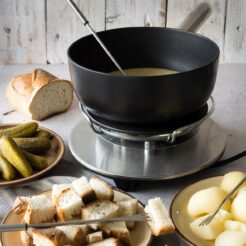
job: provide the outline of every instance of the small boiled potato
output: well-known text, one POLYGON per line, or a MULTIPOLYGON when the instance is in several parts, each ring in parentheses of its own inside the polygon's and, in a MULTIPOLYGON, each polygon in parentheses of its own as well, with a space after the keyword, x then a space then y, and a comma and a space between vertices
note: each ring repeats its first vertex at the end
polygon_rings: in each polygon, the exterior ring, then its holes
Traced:
MULTIPOLYGON (((194 216, 194 217, 214 212, 224 199, 226 196, 226 192, 220 188, 216 186, 201 190, 195 193, 189 200, 187 208, 189 215, 194 216)), ((229 200, 223 205, 222 209, 229 211, 230 209, 231 203, 229 200)))
MULTIPOLYGON (((232 171, 234 172, 230 172, 224 175, 220 186, 222 189, 228 193, 233 190, 238 183, 244 178, 246 174, 244 172, 236 171, 232 171)), ((234 194, 232 197, 233 198, 235 197, 239 189, 243 188, 241 187, 246 187, 246 182, 242 184, 234 194)))
POLYGON ((239 194, 246 191, 246 187, 243 187, 238 190, 238 194, 239 194))
POLYGON ((215 246, 246 246, 246 233, 244 233, 240 231, 231 231, 228 230, 224 231, 216 238, 215 242, 215 246))
POLYGON ((224 229, 223 221, 218 220, 220 219, 214 218, 208 225, 200 226, 201 222, 209 215, 205 215, 196 219, 192 222, 190 224, 190 228, 194 234, 198 236, 200 238, 207 240, 214 240, 224 229))
POLYGON ((210 240, 212 240, 216 238, 220 232, 224 230, 224 221, 227 220, 227 221, 231 219, 233 217, 232 216, 228 211, 221 209, 220 209, 213 220, 207 225, 203 226, 199 226, 199 225, 208 215, 203 216, 196 219, 191 223, 190 222, 190 227, 194 234, 203 239, 210 240))
POLYGON ((225 230, 236 231, 240 231, 246 233, 246 224, 244 223, 238 222, 240 221, 227 220, 224 222, 224 226, 225 230))
POLYGON ((236 220, 237 220, 241 222, 246 223, 246 192, 242 192, 236 196, 232 203, 231 210, 232 215, 235 221, 236 220))
POLYGON ((225 210, 221 209, 220 209, 218 213, 216 214, 215 218, 216 218, 224 223, 224 221, 232 219, 232 214, 225 210))

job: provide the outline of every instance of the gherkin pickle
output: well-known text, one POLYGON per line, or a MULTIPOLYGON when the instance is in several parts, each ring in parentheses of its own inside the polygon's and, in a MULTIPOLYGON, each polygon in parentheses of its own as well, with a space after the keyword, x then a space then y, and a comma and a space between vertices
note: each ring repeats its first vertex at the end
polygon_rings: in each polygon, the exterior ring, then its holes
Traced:
POLYGON ((33 174, 32 168, 27 160, 21 151, 16 144, 13 139, 7 136, 4 136, 0 138, 0 147, 2 154, 11 164, 11 165, 15 167, 20 174, 24 177, 28 177, 33 174))
POLYGON ((41 154, 45 152, 50 149, 51 145, 51 144, 50 140, 44 137, 35 137, 31 138, 13 138, 18 147, 26 151, 36 154, 41 154))
POLYGON ((0 137, 4 136, 15 137, 29 137, 31 136, 37 131, 38 125, 36 122, 31 122, 23 124, 17 126, 11 127, 4 129, 0 130, 0 137))
POLYGON ((0 155, 0 172, 2 175, 3 179, 9 181, 14 179, 16 175, 16 170, 14 168, 5 157, 0 155))
POLYGON ((46 158, 36 155, 33 154, 26 151, 22 150, 22 152, 25 157, 28 161, 32 167, 33 169, 37 170, 41 170, 45 169, 48 165, 48 160, 47 162, 46 158))

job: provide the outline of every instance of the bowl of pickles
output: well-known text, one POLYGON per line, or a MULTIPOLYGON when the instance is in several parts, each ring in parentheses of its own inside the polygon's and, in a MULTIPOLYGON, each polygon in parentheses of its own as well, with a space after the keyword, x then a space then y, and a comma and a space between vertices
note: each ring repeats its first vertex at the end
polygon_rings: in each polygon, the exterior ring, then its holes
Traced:
POLYGON ((8 124, 0 125, 0 187, 16 185, 22 183, 28 182, 44 174, 58 164, 64 153, 64 143, 60 136, 48 129, 39 126, 37 122, 29 122, 22 124, 8 124))

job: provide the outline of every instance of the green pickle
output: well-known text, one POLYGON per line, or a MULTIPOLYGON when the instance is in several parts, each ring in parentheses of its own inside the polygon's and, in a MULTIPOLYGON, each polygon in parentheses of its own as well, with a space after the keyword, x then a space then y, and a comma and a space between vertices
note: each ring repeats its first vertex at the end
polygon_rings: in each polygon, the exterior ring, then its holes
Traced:
POLYGON ((35 137, 31 138, 13 138, 18 147, 26 151, 36 154, 41 154, 45 152, 50 149, 51 145, 51 144, 50 140, 44 137, 35 137))
POLYGON ((16 176, 16 170, 14 168, 5 157, 0 155, 0 172, 2 175, 3 179, 8 181, 13 180, 16 176))
POLYGON ((50 139, 52 138, 52 136, 48 131, 40 129, 40 130, 37 131, 36 137, 42 137, 50 139))
POLYGON ((48 163, 46 159, 46 158, 36 155, 33 154, 26 151, 22 150, 22 152, 25 157, 28 161, 32 167, 33 169, 37 170, 41 170, 45 169, 48 165, 48 163))
POLYGON ((38 125, 36 122, 30 122, 28 123, 22 124, 17 126, 11 127, 4 129, 0 130, 0 137, 4 136, 15 137, 28 137, 33 136, 33 134, 37 131, 38 125))
POLYGON ((2 154, 17 170, 23 177, 27 177, 31 176, 33 172, 31 166, 21 151, 16 144, 13 139, 7 136, 4 136, 0 138, 0 147, 2 154))

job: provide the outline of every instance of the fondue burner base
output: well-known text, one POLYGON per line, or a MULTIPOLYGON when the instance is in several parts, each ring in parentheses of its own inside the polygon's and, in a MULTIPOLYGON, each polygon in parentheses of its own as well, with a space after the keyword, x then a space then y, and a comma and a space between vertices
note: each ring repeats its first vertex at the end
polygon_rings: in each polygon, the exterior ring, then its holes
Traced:
POLYGON ((168 145, 161 145, 160 147, 147 149, 132 146, 115 144, 100 137, 91 129, 87 121, 84 120, 77 124, 72 131, 69 140, 69 146, 72 153, 75 158, 84 168, 101 175, 120 181, 127 180, 132 181, 155 180, 166 180, 180 177, 195 173, 210 166, 220 158, 224 151, 226 140, 226 135, 223 129, 215 122, 209 118, 202 123, 195 134, 186 140, 176 144, 168 145))

